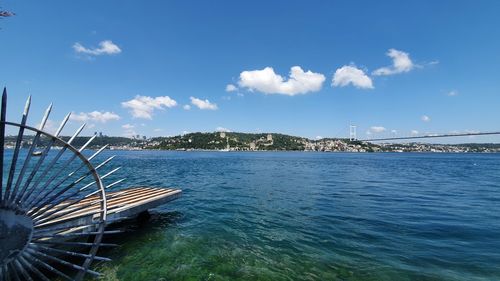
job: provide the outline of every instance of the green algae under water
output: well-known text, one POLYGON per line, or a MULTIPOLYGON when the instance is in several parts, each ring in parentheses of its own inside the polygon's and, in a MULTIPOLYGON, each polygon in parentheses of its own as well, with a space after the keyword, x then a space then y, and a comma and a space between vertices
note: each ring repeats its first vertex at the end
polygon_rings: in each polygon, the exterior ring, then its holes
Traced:
POLYGON ((107 237, 105 241, 121 244, 118 248, 101 250, 99 254, 112 258, 112 262, 95 263, 92 268, 104 274, 103 280, 401 280, 500 280, 500 242, 500 155, 374 154, 284 153, 215 153, 143 152, 116 152, 118 164, 123 166, 130 185, 177 186, 185 191, 181 198, 154 211, 149 221, 143 222, 134 221, 118 226, 127 228, 127 233, 107 237))

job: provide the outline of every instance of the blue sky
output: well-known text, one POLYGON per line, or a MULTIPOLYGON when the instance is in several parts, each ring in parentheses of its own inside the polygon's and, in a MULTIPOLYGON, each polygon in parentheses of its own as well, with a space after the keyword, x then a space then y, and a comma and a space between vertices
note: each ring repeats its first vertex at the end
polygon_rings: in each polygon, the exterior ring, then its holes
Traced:
MULTIPOLYGON (((8 119, 18 119, 27 95, 32 94, 33 104, 30 122, 36 125, 49 102, 55 102, 50 126, 55 127, 67 112, 75 112, 66 134, 84 120, 90 125, 85 134, 101 131, 109 135, 175 135, 183 132, 214 131, 218 128, 248 132, 277 132, 308 137, 347 137, 350 123, 357 125, 358 138, 381 136, 500 130, 500 53, 500 1, 414 1, 403 4, 399 1, 82 1, 51 1, 49 5, 36 1, 2 0, 0 7, 15 12, 17 16, 0 20, 0 84, 7 86, 9 93, 8 119)), ((499 137, 480 137, 461 141, 500 141, 499 137)))

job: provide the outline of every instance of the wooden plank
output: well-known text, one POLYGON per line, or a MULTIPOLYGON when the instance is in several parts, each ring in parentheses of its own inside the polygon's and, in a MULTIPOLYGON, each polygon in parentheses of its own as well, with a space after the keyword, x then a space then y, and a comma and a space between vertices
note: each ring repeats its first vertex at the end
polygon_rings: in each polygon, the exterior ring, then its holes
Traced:
MULTIPOLYGON (((108 209, 106 214, 114 219, 127 218, 135 216, 145 210, 157 207, 169 201, 176 199, 181 195, 182 191, 178 189, 157 188, 149 187, 133 187, 123 190, 107 193, 107 198, 111 197, 107 202, 108 209)), ((71 226, 71 222, 76 222, 89 219, 92 220, 97 216, 100 210, 97 201, 100 198, 96 195, 83 200, 67 209, 63 209, 59 212, 52 215, 53 217, 73 209, 78 211, 69 213, 60 217, 41 223, 46 226, 56 223, 64 223, 66 220, 71 226), (89 205, 94 202, 97 203, 94 205, 89 205)), ((56 206, 61 206, 71 203, 69 202, 64 202, 56 206)))

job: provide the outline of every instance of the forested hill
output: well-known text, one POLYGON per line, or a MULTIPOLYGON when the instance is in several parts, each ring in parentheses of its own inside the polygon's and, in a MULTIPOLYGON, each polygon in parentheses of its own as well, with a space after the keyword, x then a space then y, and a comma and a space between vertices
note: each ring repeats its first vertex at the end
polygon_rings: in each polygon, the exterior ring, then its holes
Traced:
POLYGON ((195 149, 218 150, 224 149, 239 150, 304 150, 309 140, 305 138, 292 136, 281 134, 253 133, 221 132, 216 132, 212 133, 192 133, 171 137, 162 137, 152 139, 152 147, 162 149, 195 149))
MULTIPOLYGON (((413 143, 373 143, 357 141, 351 141, 347 139, 324 138, 316 140, 312 140, 307 138, 275 133, 254 133, 220 132, 202 133, 198 132, 168 137, 158 137, 147 139, 100 136, 95 138, 89 148, 93 149, 101 147, 107 144, 112 149, 149 149, 172 150, 199 150, 262 151, 274 151, 279 150, 284 151, 336 151, 359 152, 473 152, 500 152, 500 144, 491 143, 443 144, 413 143)), ((80 147, 86 143, 90 137, 77 137, 72 144, 76 147, 80 147)), ((7 136, 4 143, 8 147, 14 147, 16 136, 7 136)), ((23 137, 23 146, 28 147, 34 139, 32 135, 23 137)), ((48 144, 48 138, 42 138, 40 146, 48 144)), ((65 136, 61 138, 67 141, 69 137, 65 136)))

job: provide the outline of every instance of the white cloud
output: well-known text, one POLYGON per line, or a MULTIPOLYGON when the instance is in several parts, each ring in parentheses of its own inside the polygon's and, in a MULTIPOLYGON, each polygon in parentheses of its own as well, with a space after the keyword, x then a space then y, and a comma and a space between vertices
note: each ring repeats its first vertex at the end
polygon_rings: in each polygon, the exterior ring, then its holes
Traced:
POLYGON ((375 70, 372 74, 378 76, 391 75, 406 72, 408 72, 414 68, 415 66, 410 58, 408 53, 394 49, 389 49, 386 55, 392 58, 393 62, 392 66, 384 67, 375 70))
POLYGON ((204 100, 193 97, 190 97, 191 101, 192 104, 200 109, 205 110, 217 110, 218 108, 216 104, 214 103, 212 103, 207 99, 204 100))
POLYGON ((123 129, 128 130, 135 128, 135 126, 130 124, 125 124, 121 126, 123 129))
POLYGON ((112 112, 107 112, 93 111, 88 113, 82 112, 78 113, 78 114, 73 112, 70 116, 70 120, 82 122, 96 122, 105 123, 109 121, 118 120, 120 119, 120 116, 112 112))
POLYGON ((353 65, 350 66, 346 65, 337 69, 332 79, 332 86, 338 87, 342 87, 347 86, 350 84, 358 88, 367 89, 374 89, 373 84, 371 78, 366 75, 363 70, 360 69, 353 65))
POLYGON ((458 95, 458 91, 454 90, 453 90, 449 92, 448 91, 447 96, 454 97, 452 96, 457 96, 458 95))
POLYGON ((391 130, 392 135, 393 134, 397 134, 397 130, 391 130))
POLYGON ((175 107, 177 104, 177 102, 168 96, 161 96, 153 98, 148 96, 143 96, 137 95, 134 99, 121 103, 122 107, 130 109, 130 112, 134 118, 152 119, 153 113, 156 108, 161 110, 167 108, 175 107))
POLYGON ((231 132, 231 130, 223 127, 221 127, 220 126, 216 128, 216 131, 219 132, 231 132))
POLYGON ((375 133, 380 133, 386 131, 386 128, 381 126, 374 126, 370 127, 370 132, 375 133))
POLYGON ((310 71, 304 72, 300 66, 293 66, 290 71, 289 77, 287 81, 280 75, 275 73, 273 67, 267 67, 261 70, 245 71, 241 72, 238 83, 240 87, 248 88, 251 91, 258 91, 267 94, 280 94, 292 96, 300 94, 305 94, 311 92, 315 92, 320 90, 325 79, 324 74, 316 73, 310 71))
POLYGON ((74 51, 78 53, 95 56, 106 54, 107 55, 112 55, 121 53, 121 49, 115 44, 110 40, 104 40, 106 41, 101 41, 98 48, 87 48, 85 47, 81 44, 77 42, 73 46, 74 51))
POLYGON ((161 132, 164 130, 160 128, 156 128, 152 131, 157 132, 161 132))
POLYGON ((226 89, 225 87, 226 92, 233 92, 238 90, 238 89, 235 85, 231 84, 226 85, 226 89))
POLYGON ((183 106, 183 109, 186 110, 190 110, 191 108, 191 106, 187 104, 183 106))
POLYGON ((425 115, 423 115, 422 117, 421 115, 421 120, 425 122, 427 122, 431 121, 431 118, 429 116, 425 115))
POLYGON ((137 132, 134 130, 135 126, 131 124, 125 124, 121 126, 124 130, 124 136, 131 137, 133 137, 137 135, 137 132))
POLYGON ((410 134, 413 136, 415 136, 419 134, 419 131, 415 130, 411 130, 410 134))

